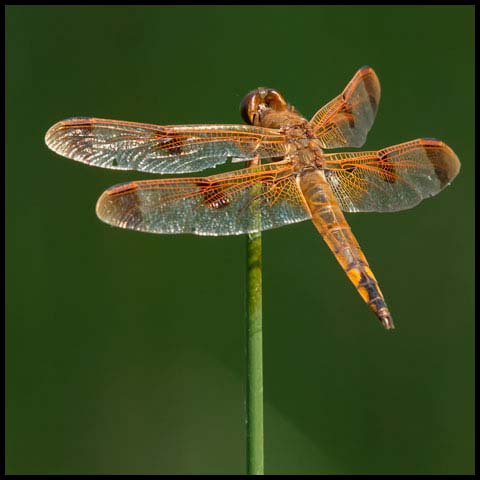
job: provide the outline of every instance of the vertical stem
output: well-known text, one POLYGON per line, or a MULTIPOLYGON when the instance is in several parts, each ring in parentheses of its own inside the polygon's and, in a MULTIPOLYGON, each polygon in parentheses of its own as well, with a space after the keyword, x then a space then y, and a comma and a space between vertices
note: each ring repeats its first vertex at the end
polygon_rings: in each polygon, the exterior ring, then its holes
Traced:
MULTIPOLYGON (((263 371, 262 326, 262 251, 261 232, 248 234, 247 241, 247 330, 246 334, 247 342, 247 378, 246 401, 246 434, 247 474, 264 474, 264 440, 263 417, 263 371)), ((254 216, 253 220, 256 224, 259 231, 261 226, 261 211, 253 211, 254 216)))

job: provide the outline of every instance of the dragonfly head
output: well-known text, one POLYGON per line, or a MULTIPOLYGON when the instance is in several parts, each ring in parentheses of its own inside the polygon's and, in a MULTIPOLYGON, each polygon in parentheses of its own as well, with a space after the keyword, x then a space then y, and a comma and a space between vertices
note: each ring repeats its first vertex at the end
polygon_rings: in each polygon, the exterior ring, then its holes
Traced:
POLYGON ((277 112, 286 111, 289 107, 287 103, 281 94, 275 90, 263 87, 260 87, 248 93, 243 99, 240 106, 240 110, 242 117, 247 124, 252 125, 259 125, 262 117, 265 113, 273 111, 277 112))

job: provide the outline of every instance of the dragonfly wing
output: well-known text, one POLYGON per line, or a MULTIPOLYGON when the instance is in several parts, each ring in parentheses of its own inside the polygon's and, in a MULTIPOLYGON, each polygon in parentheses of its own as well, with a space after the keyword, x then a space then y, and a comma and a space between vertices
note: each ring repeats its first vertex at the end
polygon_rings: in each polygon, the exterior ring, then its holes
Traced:
POLYGON ((392 212, 412 208, 424 199, 437 194, 451 182, 459 172, 460 162, 451 148, 443 142, 433 139, 417 139, 377 151, 325 154, 325 175, 343 211, 352 212, 392 212))
POLYGON ((318 111, 309 122, 324 149, 348 147, 360 147, 365 143, 368 132, 374 121, 380 99, 381 90, 379 80, 373 69, 369 67, 360 68, 341 94, 336 97, 318 111))
POLYGON ((166 126, 93 118, 71 118, 57 123, 48 130, 45 139, 47 146, 55 152, 68 158, 92 165, 112 169, 134 170, 161 174, 174 173, 188 173, 205 169, 224 163, 231 157, 234 161, 250 160, 258 156, 263 158, 282 157, 285 151, 283 137, 278 131, 246 125, 196 125, 166 126))
POLYGON ((112 187, 103 193, 97 203, 97 214, 101 220, 114 226, 154 233, 189 233, 201 235, 234 235, 270 229, 308 219, 310 216, 303 203, 303 197, 299 190, 291 166, 284 164, 274 163, 207 177, 162 179, 133 182, 112 187), (255 220, 260 212, 260 224, 255 220))

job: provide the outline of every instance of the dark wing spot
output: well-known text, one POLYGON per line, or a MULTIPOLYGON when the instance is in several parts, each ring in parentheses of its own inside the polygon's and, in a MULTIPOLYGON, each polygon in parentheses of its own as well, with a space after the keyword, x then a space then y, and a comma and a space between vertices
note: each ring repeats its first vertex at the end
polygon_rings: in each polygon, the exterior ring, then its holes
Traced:
POLYGON ((371 107, 373 112, 376 112, 378 107, 377 101, 375 97, 371 95, 369 95, 369 99, 371 107))
POLYGON ((381 176, 384 181, 388 183, 395 183, 396 181, 395 169, 392 161, 389 162, 390 154, 386 153, 379 157, 379 167, 381 176))
POLYGON ((455 170, 456 162, 452 162, 452 156, 449 151, 448 146, 447 149, 443 148, 436 148, 431 150, 427 148, 425 150, 430 160, 433 165, 435 174, 440 183, 442 188, 448 184, 456 174, 455 170))
POLYGON ((203 203, 208 207, 214 209, 218 209, 226 207, 230 204, 230 200, 223 190, 221 186, 217 183, 206 180, 203 180, 195 184, 203 190, 203 203))
POLYGON ((345 95, 343 95, 343 104, 340 110, 339 109, 339 113, 342 113, 346 121, 348 121, 348 123, 351 130, 355 127, 355 120, 353 114, 352 106, 348 104, 346 100, 345 95))
POLYGON ((435 175, 437 178, 442 188, 449 184, 458 173, 460 168, 460 164, 456 155, 450 147, 444 143, 433 138, 422 138, 421 142, 424 148, 424 151, 433 167, 435 175))
POLYGON ((183 150, 182 149, 182 137, 174 134, 166 134, 169 136, 166 138, 162 136, 159 140, 158 148, 164 150, 168 150, 170 154, 177 155, 181 154, 183 150))
POLYGON ((448 169, 448 166, 445 161, 445 165, 442 164, 442 157, 440 157, 439 161, 434 163, 434 168, 435 174, 440 183, 440 184, 442 188, 447 185, 450 181, 452 177, 448 169))
MULTIPOLYGON (((343 163, 342 166, 342 170, 349 174, 352 173, 353 173, 359 168, 349 163, 343 163)), ((328 175, 333 175, 334 173, 327 170, 327 171, 324 172, 328 175)))

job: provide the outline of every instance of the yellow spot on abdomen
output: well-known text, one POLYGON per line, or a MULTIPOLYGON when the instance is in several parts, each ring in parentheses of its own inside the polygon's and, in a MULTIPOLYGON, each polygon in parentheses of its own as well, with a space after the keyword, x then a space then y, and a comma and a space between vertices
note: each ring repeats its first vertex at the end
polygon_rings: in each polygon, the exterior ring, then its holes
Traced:
POLYGON ((347 273, 348 276, 352 282, 356 287, 359 285, 361 277, 361 273, 359 269, 357 268, 351 268, 347 273))

